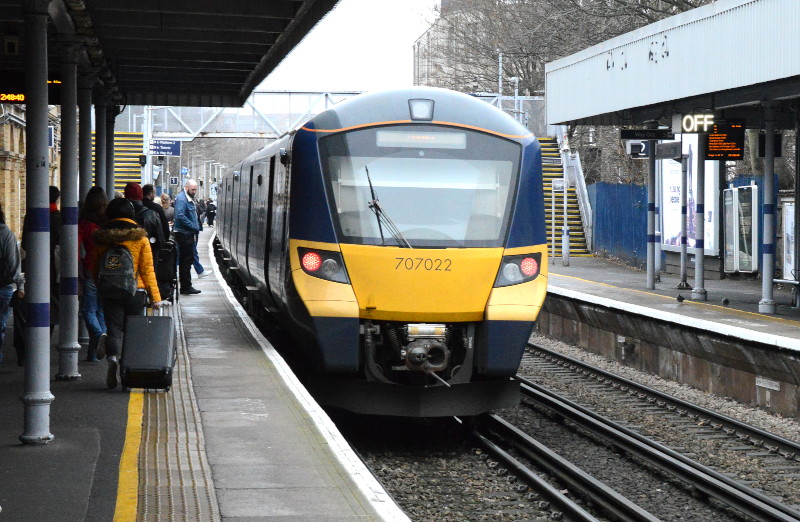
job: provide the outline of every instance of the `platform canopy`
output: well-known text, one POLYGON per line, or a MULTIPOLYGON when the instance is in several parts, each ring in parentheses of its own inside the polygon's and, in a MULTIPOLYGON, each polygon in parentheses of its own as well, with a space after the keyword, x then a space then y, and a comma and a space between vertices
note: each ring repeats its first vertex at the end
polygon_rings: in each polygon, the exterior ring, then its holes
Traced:
POLYGON ((724 118, 743 118, 751 125, 761 125, 763 104, 772 102, 778 110, 776 125, 780 128, 794 128, 794 118, 790 109, 800 98, 800 32, 797 25, 800 18, 800 0, 720 0, 646 26, 545 65, 547 122, 551 124, 614 125, 640 124, 648 120, 668 120, 672 115, 706 111, 720 112, 724 118))
MULTIPOLYGON (((78 63, 97 75, 101 89, 111 94, 118 105, 155 105, 241 107, 252 91, 336 4, 337 0, 53 0, 49 4, 49 79, 58 81, 63 43, 78 42, 84 47, 78 63)), ((19 90, 24 86, 24 0, 0 0, 0 36, 3 46, 0 51, 0 92, 19 90)))

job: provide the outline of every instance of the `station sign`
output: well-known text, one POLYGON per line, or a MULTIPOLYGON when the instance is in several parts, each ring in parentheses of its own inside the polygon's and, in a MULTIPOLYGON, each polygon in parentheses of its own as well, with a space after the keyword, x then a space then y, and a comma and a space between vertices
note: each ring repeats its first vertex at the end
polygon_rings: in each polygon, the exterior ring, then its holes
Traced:
POLYGON ((693 134, 700 133, 706 133, 711 132, 714 122, 714 113, 698 113, 696 114, 673 115, 672 124, 672 131, 677 134, 678 132, 682 134, 687 133, 693 134))
MULTIPOLYGON (((21 104, 26 104, 25 81, 24 73, 9 73, 0 80, 0 103, 21 104)), ((55 78, 47 79, 48 104, 53 105, 61 105, 61 92, 62 80, 55 78)))
POLYGON ((626 141, 626 153, 633 159, 648 159, 650 151, 650 143, 647 139, 643 141, 626 141))
POLYGON ((181 156, 181 141, 173 140, 153 139, 149 141, 148 155, 157 156, 181 156))
POLYGON ((173 185, 177 185, 179 184, 179 180, 178 177, 170 177, 170 184, 173 185))
POLYGON ((744 155, 745 125, 743 120, 731 120, 713 123, 709 133, 700 138, 706 140, 706 160, 735 161, 742 160, 744 155))
POLYGON ((682 142, 678 141, 673 141, 675 142, 660 143, 656 145, 656 159, 672 159, 678 161, 680 161, 682 157, 682 142))
POLYGON ((670 140, 674 139, 674 132, 670 129, 620 129, 620 139, 625 140, 670 140))

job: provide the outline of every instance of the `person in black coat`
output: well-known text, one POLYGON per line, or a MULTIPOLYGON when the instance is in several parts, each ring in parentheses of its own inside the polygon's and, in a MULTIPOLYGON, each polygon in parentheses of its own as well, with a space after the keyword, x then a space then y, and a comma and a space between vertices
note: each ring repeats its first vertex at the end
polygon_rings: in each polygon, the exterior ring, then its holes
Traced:
POLYGON ((211 198, 208 198, 206 207, 206 211, 207 221, 209 226, 213 227, 216 214, 217 208, 215 204, 211 198))
POLYGON ((142 187, 143 195, 142 203, 147 208, 156 212, 160 218, 165 238, 169 239, 171 232, 169 223, 170 219, 167 218, 164 207, 160 203, 155 201, 156 193, 155 187, 151 184, 147 184, 142 187))

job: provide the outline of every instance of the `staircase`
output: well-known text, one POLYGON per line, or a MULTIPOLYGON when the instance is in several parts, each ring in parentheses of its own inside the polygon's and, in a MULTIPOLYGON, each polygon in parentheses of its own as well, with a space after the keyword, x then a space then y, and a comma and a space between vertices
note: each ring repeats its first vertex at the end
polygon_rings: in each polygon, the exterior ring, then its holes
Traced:
MULTIPOLYGON (((564 218, 564 197, 563 192, 556 193, 553 203, 552 179, 563 179, 564 173, 560 152, 556 138, 545 137, 539 139, 542 151, 544 199, 547 236, 547 241, 550 256, 561 257, 562 253, 562 230, 564 218), (553 247, 553 232, 555 232, 555 251, 553 247), (553 223, 553 210, 555 210, 555 223, 553 223)), ((569 253, 571 257, 590 257, 582 224, 579 206, 574 186, 567 189, 567 223, 570 233, 570 249, 569 253)))

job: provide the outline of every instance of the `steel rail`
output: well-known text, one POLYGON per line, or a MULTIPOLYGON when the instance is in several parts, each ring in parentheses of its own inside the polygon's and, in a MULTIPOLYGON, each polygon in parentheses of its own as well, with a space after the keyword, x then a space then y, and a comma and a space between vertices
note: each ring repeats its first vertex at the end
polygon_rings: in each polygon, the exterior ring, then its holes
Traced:
POLYGON ((480 444, 496 458, 519 475, 535 489, 546 497, 560 508, 569 520, 592 522, 596 521, 596 519, 551 485, 485 436, 476 429, 472 434, 480 444))
POLYGON ((665 393, 592 366, 584 362, 531 343, 528 346, 546 354, 553 358, 560 359, 583 370, 595 373, 610 381, 614 382, 653 397, 657 400, 694 415, 706 417, 712 422, 728 429, 734 429, 739 437, 745 440, 760 441, 769 449, 774 448, 786 459, 800 458, 800 443, 796 442, 747 424, 738 420, 669 395, 665 393))
POLYGON ((607 438, 618 448, 647 461, 653 465, 686 482, 699 491, 749 516, 761 521, 800 521, 800 513, 751 488, 738 483, 713 470, 610 420, 606 419, 592 411, 585 408, 523 378, 517 377, 520 381, 522 393, 577 424, 607 438))
MULTIPOLYGON (((484 427, 501 437, 538 466, 548 471, 566 484, 571 491, 580 493, 602 508, 606 513, 614 515, 617 520, 628 522, 655 522, 659 519, 621 495, 615 490, 587 473, 497 415, 491 414, 481 418, 484 427)), ((534 481, 537 488, 546 489, 548 496, 555 495, 564 502, 569 502, 569 509, 578 509, 577 513, 571 511, 567 513, 570 520, 596 520, 529 469, 480 434, 474 433, 484 445, 507 465, 530 481, 534 481)))

